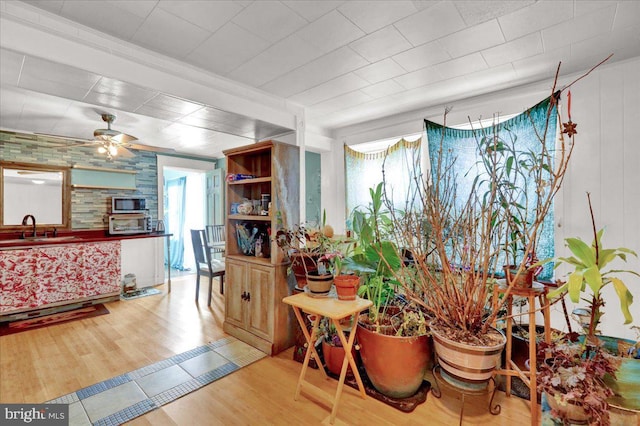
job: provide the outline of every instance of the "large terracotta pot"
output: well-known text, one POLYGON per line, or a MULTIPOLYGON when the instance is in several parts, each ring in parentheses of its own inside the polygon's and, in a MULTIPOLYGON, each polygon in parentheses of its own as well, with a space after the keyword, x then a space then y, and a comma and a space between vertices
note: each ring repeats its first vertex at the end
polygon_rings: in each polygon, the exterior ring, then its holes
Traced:
POLYGON ((426 335, 415 337, 401 337, 381 334, 369 330, 359 322, 357 334, 357 339, 360 346, 360 355, 368 377, 375 388, 383 394, 395 398, 405 398, 414 395, 420 387, 422 383, 432 357, 432 349, 430 337, 426 335))
POLYGON ((295 276, 298 288, 302 289, 307 285, 306 277, 307 272, 313 272, 317 270, 317 266, 316 265, 318 256, 314 255, 305 254, 297 252, 290 255, 291 263, 291 268, 295 276))
POLYGON ((339 300, 355 300, 360 281, 360 277, 353 275, 338 275, 334 277, 334 283, 336 288, 336 292, 339 300))
MULTIPOLYGON (((335 346, 328 343, 323 339, 322 342, 322 351, 324 359, 326 365, 328 370, 332 373, 339 376, 340 375, 343 362, 345 356, 345 352, 343 347, 339 346, 335 346)), ((347 376, 353 375, 350 364, 347 367, 347 376)), ((352 355, 355 360, 355 350, 352 349, 352 355)))
POLYGON ((492 333, 496 333, 499 337, 500 343, 492 346, 475 346, 449 339, 444 332, 433 327, 431 329, 434 343, 434 347, 440 366, 450 375, 464 380, 477 382, 489 380, 492 376, 494 370, 500 364, 502 351, 506 343, 506 338, 498 329, 490 329, 492 333))

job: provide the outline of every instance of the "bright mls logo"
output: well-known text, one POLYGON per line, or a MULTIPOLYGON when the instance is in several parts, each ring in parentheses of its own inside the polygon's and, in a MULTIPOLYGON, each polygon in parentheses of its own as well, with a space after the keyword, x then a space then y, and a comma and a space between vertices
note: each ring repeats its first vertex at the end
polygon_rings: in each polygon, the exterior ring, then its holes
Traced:
POLYGON ((67 426, 69 423, 69 406, 66 404, 0 404, 0 417, 2 425, 10 426, 26 424, 40 426, 67 426))

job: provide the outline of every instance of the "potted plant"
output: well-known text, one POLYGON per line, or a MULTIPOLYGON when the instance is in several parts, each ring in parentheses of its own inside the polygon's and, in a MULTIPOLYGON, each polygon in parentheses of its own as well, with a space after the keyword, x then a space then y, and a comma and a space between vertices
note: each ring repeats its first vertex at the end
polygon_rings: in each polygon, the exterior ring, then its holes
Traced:
POLYGON ((353 253, 345 262, 351 270, 357 271, 361 276, 362 283, 358 291, 359 295, 372 301, 373 305, 369 312, 359 316, 357 337, 360 348, 360 355, 367 375, 373 386, 384 395, 394 398, 405 398, 413 395, 419 390, 432 357, 430 337, 428 333, 428 319, 419 307, 409 303, 398 294, 398 284, 393 271, 399 269, 401 262, 400 251, 394 243, 387 239, 391 234, 389 213, 384 209, 382 184, 370 189, 371 201, 368 207, 354 210, 352 220, 356 243, 353 253))
POLYGON ((552 416, 565 422, 577 422, 601 425, 610 425, 607 399, 615 393, 604 383, 605 375, 610 375, 615 378, 615 373, 620 363, 618 359, 610 354, 601 346, 574 342, 552 343, 548 345, 542 341, 539 348, 538 359, 537 383, 541 392, 544 392, 546 400, 552 410, 552 416))
MULTIPOLYGON (((339 376, 340 374, 345 354, 344 349, 338 335, 334 325, 328 318, 323 317, 319 324, 319 331, 318 335, 322 337, 322 352, 325 364, 328 370, 334 375, 339 376)), ((352 375, 353 373, 350 366, 348 366, 347 375, 352 375)), ((352 348, 352 354, 355 360, 355 350, 352 348)), ((347 332, 344 333, 348 336, 347 332)))

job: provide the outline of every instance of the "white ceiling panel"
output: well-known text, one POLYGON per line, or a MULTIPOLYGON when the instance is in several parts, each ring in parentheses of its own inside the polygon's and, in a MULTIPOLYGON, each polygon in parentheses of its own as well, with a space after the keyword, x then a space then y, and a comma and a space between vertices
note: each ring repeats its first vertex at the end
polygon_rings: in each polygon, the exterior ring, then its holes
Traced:
POLYGON ((444 49, 438 41, 430 42, 393 56, 393 60, 399 64, 405 69, 410 72, 451 59, 451 57, 444 49))
POLYGON ((365 33, 341 14, 336 11, 332 11, 300 30, 297 35, 309 43, 326 53, 330 52, 351 42, 365 35, 365 33))
POLYGON ((345 2, 343 1, 321 1, 299 0, 294 0, 292 1, 283 1, 282 3, 297 13, 309 22, 312 22, 336 8, 345 2))
POLYGON ((293 101, 309 105, 313 105, 318 103, 352 91, 366 86, 370 83, 353 73, 350 73, 334 79, 315 87, 300 94, 296 95, 291 98, 293 101))
POLYGON ((406 72, 404 68, 400 66, 397 62, 390 58, 388 58, 383 60, 363 67, 354 71, 355 74, 363 78, 372 84, 375 84, 383 81, 403 74, 406 72))
MULTIPOLYGON (((204 1, 188 2, 176 0, 161 0, 158 7, 168 12, 210 32, 215 32, 245 8, 238 3, 231 1, 204 1)), ((146 3, 138 1, 137 3, 146 3)))
POLYGON ((184 57, 210 36, 210 33, 199 27, 160 8, 155 8, 133 36, 132 41, 169 56, 180 57, 184 57))
POLYGON ((533 33, 523 37, 500 45, 489 49, 483 50, 482 55, 489 66, 492 67, 516 61, 528 57, 537 55, 543 53, 543 47, 542 38, 540 33, 533 33))
POLYGON ((467 0, 465 1, 454 1, 455 5, 463 19, 468 26, 472 26, 507 14, 535 3, 535 0, 527 0, 505 1, 500 0, 490 1, 467 0))
POLYGON ((415 46, 432 41, 465 28, 465 23, 453 3, 447 2, 441 2, 420 12, 407 17, 394 24, 399 31, 415 46))
POLYGON ((331 79, 350 72, 366 65, 367 61, 348 47, 343 47, 327 55, 323 56, 280 77, 261 87, 267 91, 285 97, 289 97, 314 87, 331 79))
POLYGON ((370 62, 377 62, 377 61, 410 49, 412 46, 400 33, 394 26, 388 26, 380 30, 370 34, 350 44, 349 46, 370 62))
POLYGON ((256 1, 246 8, 233 18, 233 22, 246 29, 254 32, 261 37, 272 42, 276 42, 290 35, 307 24, 307 21, 280 2, 276 1, 256 1))
POLYGON ((307 126, 328 135, 346 126, 506 88, 551 80, 560 60, 563 74, 587 70, 612 52, 614 61, 640 56, 640 1, 591 0, 453 1, 420 0, 408 1, 239 1, 152 0, 68 1, 1 2, 0 10, 3 26, 0 47, 16 53, 0 55, 0 124, 20 130, 49 129, 85 134, 102 125, 96 111, 115 112, 120 116, 115 126, 155 145, 173 147, 189 154, 212 156, 224 150, 224 144, 291 132, 288 128, 224 110, 215 100, 209 106, 189 99, 191 83, 212 82, 211 90, 221 90, 221 105, 229 105, 226 95, 256 102, 254 112, 274 111, 274 119, 304 112, 307 126), (175 84, 150 79, 150 87, 140 87, 139 71, 128 80, 126 73, 109 72, 110 78, 83 70, 84 66, 52 63, 56 57, 73 59, 74 52, 65 51, 66 42, 75 43, 91 55, 120 63, 131 61, 155 68, 166 76, 175 76, 175 84), (184 127, 179 136, 161 131, 175 121, 184 127), (23 33, 40 34, 41 40, 26 38, 21 49, 23 33), (48 45, 47 34, 63 42, 48 45), (46 53, 38 53, 41 45, 51 46, 46 53))
POLYGON ((609 32, 613 26, 613 22, 616 9, 616 5, 612 4, 611 6, 603 9, 599 9, 586 14, 581 15, 569 21, 547 28, 542 31, 542 37, 546 49, 552 50, 576 42, 588 39, 600 34, 605 34, 609 32))
POLYGON ((515 12, 499 17, 498 20, 507 41, 512 40, 542 29, 550 27, 554 25, 573 18, 573 7, 574 3, 570 1, 558 1, 542 0, 526 8, 521 9, 515 12))
POLYGON ((360 28, 367 33, 371 33, 417 12, 415 5, 410 1, 375 1, 371 2, 363 1, 347 1, 337 9, 360 28))
POLYGON ((228 73, 257 55, 261 52, 268 46, 268 42, 263 39, 231 22, 229 22, 217 31, 208 39, 189 54, 187 59, 193 63, 207 70, 223 75, 228 73))
POLYGON ((455 58, 486 49, 500 44, 505 42, 502 32, 496 20, 491 20, 484 23, 468 28, 447 36, 439 40, 442 47, 448 52, 451 57, 455 58))

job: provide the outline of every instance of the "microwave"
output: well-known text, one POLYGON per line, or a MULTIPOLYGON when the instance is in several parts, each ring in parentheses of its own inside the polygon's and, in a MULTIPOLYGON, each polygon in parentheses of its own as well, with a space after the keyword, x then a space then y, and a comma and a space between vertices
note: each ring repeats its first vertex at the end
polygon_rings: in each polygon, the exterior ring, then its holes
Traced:
POLYGON ((146 199, 141 197, 112 197, 111 210, 111 214, 130 213, 145 213, 147 209, 146 199))
POLYGON ((152 221, 150 215, 139 213, 133 213, 131 214, 111 214, 108 218, 108 231, 111 235, 134 234, 148 233, 152 232, 152 221))

